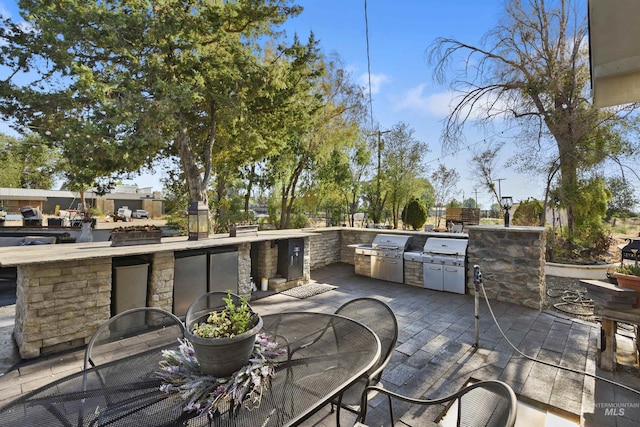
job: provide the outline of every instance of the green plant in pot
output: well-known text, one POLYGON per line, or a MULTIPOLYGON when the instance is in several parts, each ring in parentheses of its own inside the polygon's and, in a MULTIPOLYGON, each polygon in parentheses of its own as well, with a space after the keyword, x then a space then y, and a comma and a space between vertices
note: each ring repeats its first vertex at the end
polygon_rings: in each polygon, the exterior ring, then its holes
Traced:
POLYGON ((217 377, 226 377, 232 374, 248 363, 255 344, 255 337, 262 327, 263 322, 260 316, 252 310, 246 299, 233 294, 229 292, 210 292, 199 297, 190 305, 185 318, 185 336, 193 345, 201 370, 205 374, 217 377))
POLYGON ((634 306, 636 308, 640 308, 640 265, 637 261, 634 263, 622 263, 620 266, 616 267, 614 275, 616 278, 619 286, 624 288, 635 289, 638 293, 638 297, 634 306))

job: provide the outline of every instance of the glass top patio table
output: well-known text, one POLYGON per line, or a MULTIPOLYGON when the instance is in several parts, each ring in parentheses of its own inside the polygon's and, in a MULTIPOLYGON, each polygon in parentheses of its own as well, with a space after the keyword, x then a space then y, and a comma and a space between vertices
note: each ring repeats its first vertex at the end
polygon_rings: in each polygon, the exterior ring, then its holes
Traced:
POLYGON ((0 426, 181 426, 292 426, 300 424, 368 371, 380 357, 380 343, 376 335, 366 326, 347 318, 331 314, 307 312, 287 312, 263 316, 263 332, 272 335, 280 347, 287 347, 287 353, 281 356, 269 389, 263 392, 260 406, 249 409, 242 407, 234 413, 217 414, 212 418, 183 411, 184 401, 176 394, 166 394, 160 391, 161 380, 155 375, 162 357, 160 350, 148 351, 68 376, 28 393, 0 410, 0 426))

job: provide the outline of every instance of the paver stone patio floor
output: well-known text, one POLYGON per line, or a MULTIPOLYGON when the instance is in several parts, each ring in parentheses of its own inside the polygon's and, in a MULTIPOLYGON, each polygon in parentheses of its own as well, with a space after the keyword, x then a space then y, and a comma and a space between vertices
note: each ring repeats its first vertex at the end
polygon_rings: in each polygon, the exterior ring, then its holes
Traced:
MULTIPOLYGON (((392 360, 383 373, 382 384, 388 389, 416 397, 433 398, 451 394, 470 380, 499 379, 511 385, 521 401, 550 414, 548 418, 560 416, 576 425, 593 426, 640 426, 640 395, 618 386, 583 375, 533 361, 520 354, 509 345, 492 319, 484 299, 480 298, 479 347, 475 349, 474 296, 434 291, 355 275, 353 265, 334 264, 311 272, 312 281, 337 286, 336 289, 303 299, 277 294, 268 295, 250 302, 253 308, 261 314, 288 311, 312 311, 331 312, 350 299, 365 296, 379 298, 392 308, 399 322, 399 338, 392 360)), ((640 389, 640 379, 637 366, 623 366, 614 373, 601 371, 597 366, 596 358, 601 326, 548 311, 541 311, 511 303, 489 300, 501 328, 512 343, 527 356, 589 374, 601 376, 635 389, 640 389)), ((81 350, 18 363, 0 377, 0 404, 6 403, 23 393, 81 369, 83 354, 81 350)), ((406 424, 421 427, 434 420, 444 410, 442 406, 419 411, 399 404, 395 414, 406 424)), ((371 401, 367 423, 373 426, 389 425, 385 400, 375 398, 371 401)), ((326 406, 306 422, 305 426, 335 426, 335 415, 326 406)), ((528 412, 521 411, 518 425, 528 426, 544 425, 528 412)), ((356 416, 342 410, 341 425, 352 426, 356 416)))

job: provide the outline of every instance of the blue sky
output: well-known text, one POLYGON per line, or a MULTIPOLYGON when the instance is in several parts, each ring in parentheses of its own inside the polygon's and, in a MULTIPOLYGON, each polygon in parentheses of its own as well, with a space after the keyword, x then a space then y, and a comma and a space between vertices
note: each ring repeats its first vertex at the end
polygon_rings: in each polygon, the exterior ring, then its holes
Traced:
MULTIPOLYGON (((465 134, 465 141, 457 152, 448 152, 441 149, 440 137, 443 120, 447 114, 452 96, 446 85, 442 86, 435 83, 425 53, 430 44, 438 37, 449 37, 477 45, 484 33, 493 27, 499 18, 504 3, 500 0, 469 1, 465 0, 440 1, 428 0, 406 0, 394 2, 378 0, 367 0, 367 8, 374 119, 379 123, 382 130, 388 129, 398 122, 404 122, 414 129, 416 138, 428 144, 431 151, 423 160, 432 173, 440 162, 450 169, 455 168, 460 175, 456 198, 460 200, 477 196, 478 202, 486 209, 494 202, 488 192, 479 186, 471 174, 469 161, 475 151, 482 151, 487 146, 481 133, 470 126, 465 134)), ((338 53, 355 80, 367 88, 367 51, 364 0, 301 0, 297 2, 304 7, 303 13, 285 26, 288 36, 293 36, 292 31, 296 31, 303 41, 312 30, 325 53, 338 53)), ((540 198, 543 194, 543 184, 534 177, 521 175, 501 167, 511 154, 506 151, 499 155, 497 177, 505 180, 500 182, 502 195, 512 195, 516 201, 532 197, 540 198)))
MULTIPOLYGON (((493 201, 486 190, 480 188, 471 175, 469 161, 473 150, 479 151, 486 147, 480 133, 469 127, 462 150, 453 153, 441 152, 440 136, 443 119, 446 115, 451 97, 447 87, 435 85, 424 51, 439 36, 450 37, 473 44, 478 44, 483 34, 497 22, 503 4, 502 0, 436 0, 405 0, 399 1, 367 0, 367 8, 374 119, 379 123, 382 130, 388 129, 398 122, 404 122, 414 129, 416 138, 428 144, 431 151, 424 160, 431 173, 441 161, 447 168, 455 168, 461 177, 458 186, 457 199, 474 197, 477 189, 477 198, 482 207, 488 208, 493 201)), ((364 0, 300 0, 296 3, 304 7, 303 14, 284 25, 289 38, 295 31, 304 42, 312 30, 325 54, 338 53, 356 81, 367 86, 367 58, 365 30, 364 0)), ((502 195, 512 195, 516 201, 532 197, 541 198, 543 193, 542 179, 521 175, 502 167, 511 154, 506 151, 499 156, 497 178, 505 179, 500 183, 502 195)), ((161 174, 144 175, 131 182, 143 187, 151 187, 159 191, 161 174)), ((17 7, 15 1, 3 1, 0 6, 3 15, 18 19, 17 7)), ((0 130, 7 126, 0 123, 0 130)))

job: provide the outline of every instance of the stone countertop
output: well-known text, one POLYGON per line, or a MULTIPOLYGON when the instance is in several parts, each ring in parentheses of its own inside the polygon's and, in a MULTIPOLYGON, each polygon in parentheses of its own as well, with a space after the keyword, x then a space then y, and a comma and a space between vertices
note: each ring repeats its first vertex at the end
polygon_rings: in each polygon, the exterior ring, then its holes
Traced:
POLYGON ((60 261, 81 260, 110 257, 119 257, 150 254, 158 252, 205 249, 223 246, 235 246, 246 243, 308 237, 317 234, 310 230, 301 230, 278 230, 260 231, 255 235, 231 237, 227 234, 215 234, 206 239, 194 241, 189 241, 186 236, 161 238, 163 243, 112 247, 110 242, 74 243, 4 247, 0 249, 0 267, 9 267, 60 261))

